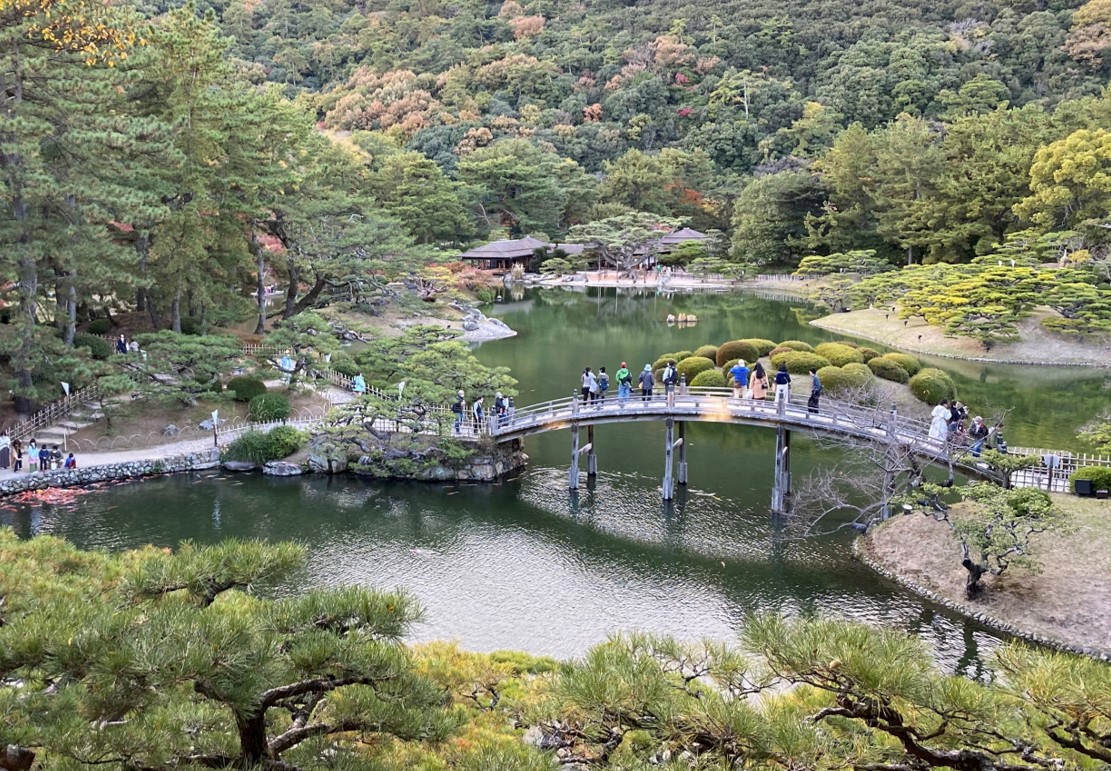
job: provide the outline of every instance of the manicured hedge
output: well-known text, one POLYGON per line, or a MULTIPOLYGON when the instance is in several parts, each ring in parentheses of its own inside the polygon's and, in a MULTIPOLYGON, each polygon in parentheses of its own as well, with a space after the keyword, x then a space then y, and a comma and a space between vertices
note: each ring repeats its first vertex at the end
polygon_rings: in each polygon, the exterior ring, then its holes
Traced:
POLYGON ((852 377, 841 368, 836 366, 827 366, 819 369, 817 375, 822 384, 824 392, 833 393, 844 390, 852 386, 852 377))
POLYGON ((881 353, 873 349, 865 347, 862 347, 858 349, 862 355, 864 363, 870 362, 869 361, 882 355, 881 353))
POLYGON ((652 365, 653 372, 664 369, 669 361, 678 361, 675 354, 671 353, 660 356, 652 365))
POLYGON ((231 379, 226 386, 228 390, 234 392, 233 400, 241 402, 249 402, 257 396, 267 393, 267 388, 263 381, 256 377, 244 376, 239 376, 231 379))
POLYGON ((1092 482, 1093 488, 1098 490, 1103 489, 1111 490, 1111 467, 1088 466, 1080 468, 1070 476, 1070 483, 1074 483, 1078 480, 1088 480, 1092 482))
POLYGON ((742 340, 742 342, 746 342, 752 345, 757 349, 760 356, 767 356, 777 345, 774 341, 760 338, 747 338, 742 340))
POLYGON ((880 356, 867 361, 867 365, 873 373, 877 377, 902 384, 906 384, 909 380, 909 376, 905 369, 895 361, 890 359, 886 356, 880 356))
POLYGON ((248 416, 252 422, 267 422, 287 419, 291 413, 291 407, 289 401, 283 394, 273 393, 265 393, 252 398, 249 403, 248 416))
POLYGON ((840 367, 850 363, 863 363, 864 359, 863 354, 857 349, 847 344, 834 342, 826 342, 818 345, 815 349, 817 354, 826 358, 836 367, 840 367))
POLYGON ((727 384, 725 378, 717 368, 700 372, 689 382, 689 386, 706 387, 723 387, 727 384))
POLYGON ((922 368, 920 361, 915 357, 908 354, 900 353, 890 353, 885 354, 886 358, 895 362, 905 370, 909 376, 913 376, 919 372, 922 368))
POLYGON ((829 360, 812 352, 798 351, 789 351, 774 355, 770 361, 775 369, 784 363, 791 374, 807 374, 810 368, 820 369, 831 365, 829 360))
POLYGON ((229 444, 223 455, 224 460, 235 460, 259 463, 286 458, 299 450, 306 440, 305 434, 290 426, 279 426, 266 433, 255 431, 246 432, 229 444))
POLYGON ((797 340, 788 340, 779 343, 777 347, 784 348, 789 348, 793 350, 813 353, 815 350, 813 346, 805 342, 797 340))
POLYGON ((711 345, 703 345, 696 349, 693 353, 694 356, 707 358, 716 361, 717 346, 711 345))
POLYGON ((758 348, 749 341, 741 340, 734 340, 722 344, 718 347, 716 357, 716 363, 720 366, 726 362, 733 359, 743 359, 747 362, 753 362, 760 357, 760 352, 758 348))
POLYGON ((913 395, 920 400, 931 405, 936 405, 944 399, 951 399, 956 397, 956 387, 950 376, 941 370, 934 368, 923 368, 909 380, 909 386, 913 395))
POLYGON ((680 376, 685 376, 688 383, 699 373, 714 369, 715 365, 714 361, 705 357, 692 356, 682 360, 678 363, 676 368, 680 376))
POLYGON ((866 364, 858 363, 850 363, 843 366, 842 370, 849 379, 852 385, 856 387, 863 386, 870 380, 874 378, 873 372, 866 364))
POLYGON ((679 351, 672 355, 677 362, 690 357, 694 355, 692 351, 688 350, 682 350, 684 351, 679 351))
POLYGON ((91 335, 99 336, 107 334, 112 331, 114 325, 110 319, 106 318, 98 318, 89 322, 86 326, 86 332, 91 335))
POLYGON ((93 359, 102 360, 106 360, 112 355, 113 347, 105 338, 91 334, 76 333, 74 336, 73 342, 74 346, 84 348, 88 350, 93 359))

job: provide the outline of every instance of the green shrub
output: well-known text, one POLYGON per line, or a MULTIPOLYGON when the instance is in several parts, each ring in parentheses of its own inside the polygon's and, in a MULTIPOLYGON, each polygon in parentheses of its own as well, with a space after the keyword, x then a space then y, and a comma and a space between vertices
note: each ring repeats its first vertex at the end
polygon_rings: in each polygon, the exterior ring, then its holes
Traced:
POLYGON ((772 350, 777 347, 775 342, 767 339, 757 338, 747 338, 742 340, 742 341, 750 344, 756 348, 760 357, 769 355, 772 350))
POLYGON ((860 363, 850 363, 843 366, 842 370, 850 380, 851 384, 855 387, 863 386, 875 376, 872 371, 866 364, 860 363))
POLYGON ((1070 483, 1074 483, 1078 480, 1088 480, 1092 482, 1094 488, 1098 490, 1111 490, 1111 467, 1086 466, 1080 468, 1070 476, 1070 483))
POLYGON ((823 386, 823 392, 834 393, 845 390, 853 385, 852 378, 841 368, 837 366, 828 366, 820 368, 816 373, 823 386))
POLYGON ((689 384, 695 376, 702 372, 714 369, 715 365, 714 361, 705 357, 692 356, 679 361, 676 368, 679 374, 686 377, 686 380, 689 384))
POLYGON ((205 391, 216 394, 223 392, 223 383, 219 377, 214 377, 208 380, 196 379, 194 382, 198 385, 205 391))
POLYGON ((723 374, 717 369, 712 369, 699 372, 688 384, 693 387, 724 387, 726 384, 726 380, 723 374))
POLYGON ((777 347, 782 348, 789 348, 793 350, 812 353, 816 351, 813 346, 805 342, 797 340, 788 340, 779 343, 777 347))
POLYGON ((846 344, 834 342, 826 342, 818 345, 815 349, 816 353, 828 359, 835 367, 842 367, 847 364, 852 363, 863 363, 864 359, 863 354, 857 349, 846 344))
POLYGON ((253 462, 259 464, 288 457, 299 450, 304 443, 306 438, 303 433, 290 426, 279 426, 268 432, 248 431, 231 442, 223 454, 223 459, 253 462))
POLYGON ((707 358, 716 361, 717 347, 712 345, 703 345, 696 349, 693 353, 694 356, 707 358))
POLYGON ((904 368, 894 361, 885 356, 880 356, 867 361, 867 365, 874 375, 880 378, 902 384, 906 384, 909 380, 909 376, 904 368))
POLYGON ((909 380, 909 387, 914 396, 927 404, 936 405, 944 399, 953 399, 956 395, 956 387, 949 375, 941 370, 934 368, 923 368, 909 380))
POLYGON ((732 368, 735 365, 739 362, 739 359, 731 359, 720 366, 720 370, 725 378, 728 379, 729 375, 728 373, 732 368))
POLYGON ((922 368, 920 361, 915 357, 908 354, 898 353, 889 353, 884 355, 890 360, 895 362, 905 370, 909 376, 915 376, 922 368))
POLYGON ((747 362, 754 362, 761 356, 758 348, 750 342, 743 340, 734 340, 724 343, 718 347, 715 361, 720 366, 726 362, 735 359, 743 359, 747 362))
POLYGON ((673 354, 673 358, 678 362, 690 357, 694 355, 692 351, 686 350, 682 350, 684 351, 679 351, 673 354))
POLYGON ((239 376, 231 379, 226 386, 228 390, 234 392, 233 400, 241 402, 249 402, 256 397, 267 392, 267 388, 263 381, 256 377, 244 376, 239 376))
POLYGON ((770 361, 776 370, 781 364, 785 364, 789 373, 794 374, 807 374, 810 368, 820 369, 832 365, 829 360, 815 353, 803 351, 788 351, 774 355, 770 361))
POLYGON ((352 356, 346 352, 342 351, 332 354, 329 366, 337 372, 348 377, 353 377, 358 374, 361 368, 352 356))
POLYGON ((105 339, 92 334, 87 334, 79 333, 74 335, 73 345, 76 347, 84 348, 88 350, 93 359, 102 360, 106 360, 111 356, 113 349, 112 345, 105 339))
POLYGON ((865 364, 873 359, 882 355, 881 353, 873 349, 865 347, 858 348, 863 357, 863 361, 865 364))
POLYGON ((276 393, 264 393, 252 398, 249 403, 248 416, 251 422, 267 422, 287 419, 291 412, 289 400, 285 395, 276 393))
POLYGON ((669 361, 678 361, 674 352, 660 356, 652 365, 653 372, 664 369, 669 361))
POLYGON ((195 317, 186 316, 181 318, 180 324, 181 328, 181 333, 185 335, 199 335, 203 334, 200 320, 195 317))
POLYGON ((86 332, 91 335, 102 336, 111 332, 114 326, 111 320, 107 318, 97 318, 89 322, 86 326, 86 332))

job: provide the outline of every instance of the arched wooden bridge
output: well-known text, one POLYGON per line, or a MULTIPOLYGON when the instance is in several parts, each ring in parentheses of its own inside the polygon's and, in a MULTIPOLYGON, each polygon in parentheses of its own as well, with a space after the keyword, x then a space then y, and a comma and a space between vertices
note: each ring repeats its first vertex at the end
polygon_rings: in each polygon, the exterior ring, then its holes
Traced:
MULTIPOLYGON (((658 421, 665 422, 663 496, 665 500, 673 498, 675 484, 687 483, 685 424, 692 421, 773 427, 777 432, 772 508, 777 512, 787 511, 790 497, 790 432, 801 430, 827 435, 896 445, 929 461, 950 460, 951 443, 930 438, 926 422, 898 415, 894 407, 889 410, 855 406, 823 398, 820 412, 812 413, 798 396, 782 402, 735 398, 731 388, 683 388, 644 399, 635 394, 623 401, 611 393, 605 400, 583 404, 578 396, 524 406, 498 419, 491 416, 483 430, 499 443, 556 430, 571 430, 571 461, 568 487, 579 488, 579 457, 587 455, 587 474, 596 474, 597 458, 594 449, 594 427, 601 424, 658 421), (580 446, 580 431, 587 429, 587 443, 580 446), (678 474, 673 474, 674 454, 678 454, 678 474)), ((976 478, 993 478, 989 469, 976 463, 952 459, 953 468, 976 478)))

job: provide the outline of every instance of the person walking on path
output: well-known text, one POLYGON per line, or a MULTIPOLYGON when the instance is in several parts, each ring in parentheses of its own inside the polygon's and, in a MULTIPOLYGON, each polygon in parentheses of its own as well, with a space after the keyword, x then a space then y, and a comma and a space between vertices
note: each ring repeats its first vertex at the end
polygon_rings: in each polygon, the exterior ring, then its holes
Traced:
POLYGON ((785 364, 781 364, 775 376, 775 401, 777 405, 782 401, 789 402, 791 377, 788 372, 785 364))
POLYGON ((597 389, 597 381, 589 366, 584 368, 581 378, 581 390, 582 404, 586 405, 590 400, 597 389))
POLYGON ((466 410, 465 393, 462 389, 458 390, 456 400, 452 405, 451 410, 454 415, 454 425, 453 427, 454 433, 459 434, 466 410))
POLYGON ((29 473, 35 473, 38 471, 39 463, 39 448, 35 439, 33 437, 29 443, 27 452, 28 466, 29 473))
POLYGON ((616 377, 618 382, 618 398, 619 404, 623 406, 627 402, 631 392, 631 373, 628 368, 626 362, 621 362, 621 366, 616 373, 616 377))
POLYGON ((750 375, 749 382, 750 386, 751 398, 755 400, 765 400, 768 389, 768 381, 767 374, 762 364, 758 361, 755 365, 750 375))
POLYGON ((749 388, 750 376, 750 371, 744 359, 740 359, 737 364, 732 367, 729 372, 733 379, 733 390, 734 398, 749 398, 750 394, 749 388))
POLYGON ((477 396, 472 405, 472 416, 475 433, 480 432, 484 423, 485 414, 483 404, 483 396, 477 396))
POLYGON ((367 390, 366 382, 362 373, 358 373, 353 379, 352 384, 352 388, 354 393, 359 396, 365 395, 367 390))
POLYGON ((817 369, 812 367, 809 371, 811 378, 811 392, 807 403, 808 409, 808 413, 813 414, 817 414, 819 410, 819 401, 823 390, 821 382, 817 374, 817 369))
POLYGON ((124 354, 128 353, 128 344, 124 334, 121 333, 115 343, 115 351, 120 354, 124 354))
POLYGON ((11 444, 10 439, 6 431, 0 432, 0 468, 5 470, 9 468, 11 464, 11 444))
POLYGON ((948 436, 948 425, 951 415, 948 399, 943 399, 939 404, 935 406, 931 412, 931 421, 929 431, 929 438, 944 442, 948 436))
POLYGON ((642 401, 646 402, 652 398, 655 381, 651 368, 651 364, 646 364, 639 377, 639 382, 641 391, 642 401))
POLYGON ((606 367, 601 366, 597 377, 598 393, 598 399, 600 403, 604 403, 609 387, 609 376, 606 371, 606 367))

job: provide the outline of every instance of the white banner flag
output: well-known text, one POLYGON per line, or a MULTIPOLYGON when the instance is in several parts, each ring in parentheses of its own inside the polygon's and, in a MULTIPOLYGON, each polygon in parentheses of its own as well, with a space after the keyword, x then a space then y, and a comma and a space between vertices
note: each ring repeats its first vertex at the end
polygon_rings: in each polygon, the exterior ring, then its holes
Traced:
POLYGON ((68 396, 70 395, 70 387, 71 389, 70 383, 61 381, 61 386, 63 389, 65 395, 68 396))

